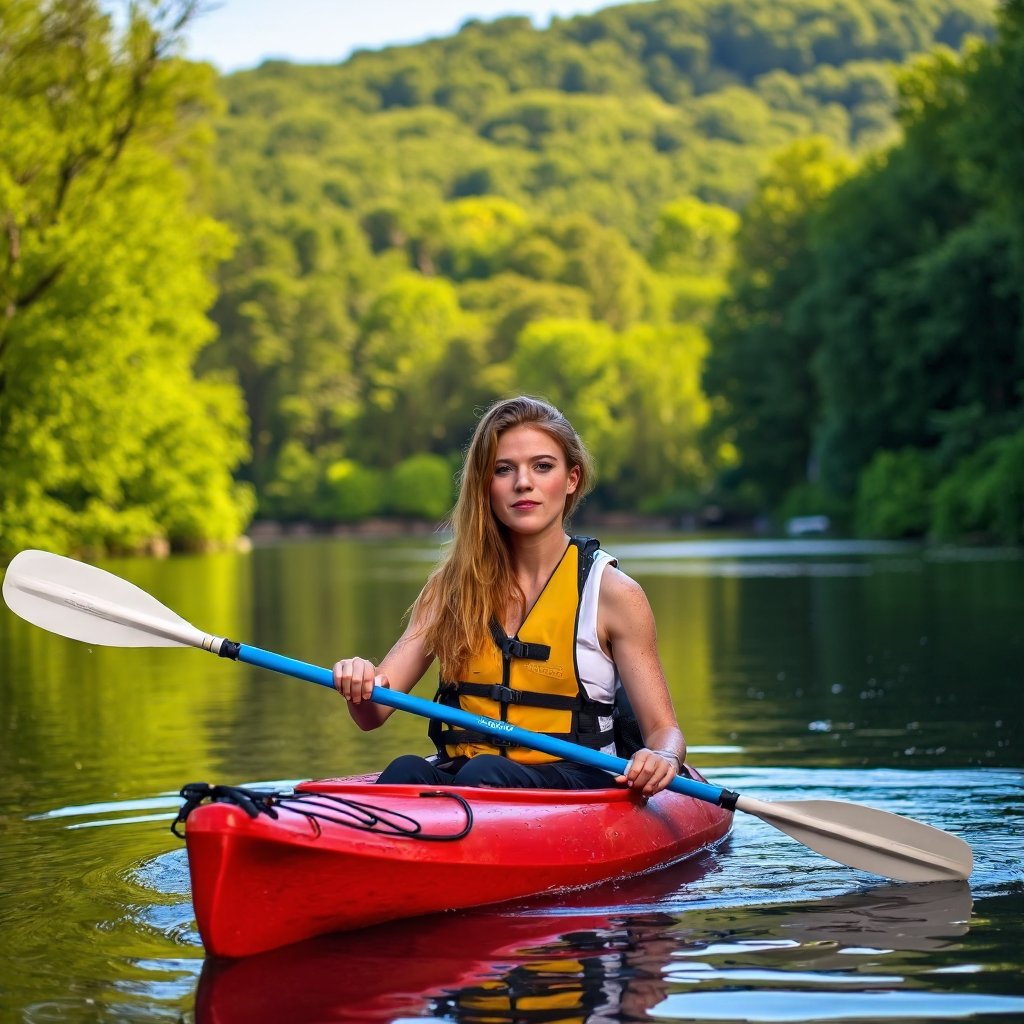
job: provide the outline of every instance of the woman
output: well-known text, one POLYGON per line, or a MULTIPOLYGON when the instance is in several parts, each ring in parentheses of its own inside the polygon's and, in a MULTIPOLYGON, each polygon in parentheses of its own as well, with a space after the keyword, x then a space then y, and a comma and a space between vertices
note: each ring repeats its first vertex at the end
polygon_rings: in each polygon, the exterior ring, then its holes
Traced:
MULTIPOLYGON (((414 603, 408 628, 379 665, 355 656, 334 664, 334 682, 360 729, 380 727, 394 709, 368 701, 374 685, 410 692, 437 657, 441 678, 438 701, 614 753, 612 720, 617 687, 625 688, 646 745, 633 754, 624 774, 615 778, 649 797, 665 788, 682 768, 687 745, 677 723, 657 648, 654 618, 644 592, 593 540, 568 536, 566 522, 594 482, 590 456, 569 421, 554 407, 536 398, 520 397, 496 402, 479 421, 467 452, 452 522, 453 542, 414 603)), ((430 730, 440 753, 436 763, 414 755, 402 755, 382 772, 378 782, 582 789, 607 787, 609 774, 519 746, 499 746, 491 736, 435 725, 430 730)))

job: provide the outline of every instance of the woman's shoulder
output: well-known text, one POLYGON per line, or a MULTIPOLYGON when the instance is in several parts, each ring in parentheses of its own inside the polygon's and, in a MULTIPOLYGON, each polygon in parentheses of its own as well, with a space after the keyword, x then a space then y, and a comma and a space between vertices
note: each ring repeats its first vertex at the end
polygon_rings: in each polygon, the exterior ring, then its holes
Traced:
POLYGON ((602 633, 613 646, 626 640, 641 640, 651 635, 654 628, 654 616, 648 599, 641 585, 631 577, 614 565, 608 565, 605 570, 601 583, 599 613, 602 633))
POLYGON ((639 603, 646 606, 648 603, 646 595, 641 585, 619 567, 613 559, 606 566, 603 573, 601 583, 601 595, 602 603, 609 602, 615 604, 631 605, 639 603))

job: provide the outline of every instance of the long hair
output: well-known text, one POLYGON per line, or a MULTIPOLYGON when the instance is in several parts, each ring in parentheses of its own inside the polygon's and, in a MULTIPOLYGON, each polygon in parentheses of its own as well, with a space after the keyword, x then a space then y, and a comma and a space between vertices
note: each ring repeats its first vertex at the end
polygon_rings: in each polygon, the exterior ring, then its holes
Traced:
POLYGON ((587 449, 566 417, 548 402, 528 395, 496 401, 480 419, 469 443, 459 481, 458 496, 449 523, 454 538, 447 552, 429 577, 412 611, 422 621, 425 644, 439 660, 442 678, 456 679, 472 655, 487 639, 492 618, 502 619, 511 608, 525 609, 525 597, 514 576, 505 529, 491 511, 490 493, 499 437, 510 428, 527 425, 544 431, 562 448, 569 469, 579 469, 579 480, 575 491, 566 497, 562 523, 567 522, 595 481, 593 464, 587 449))

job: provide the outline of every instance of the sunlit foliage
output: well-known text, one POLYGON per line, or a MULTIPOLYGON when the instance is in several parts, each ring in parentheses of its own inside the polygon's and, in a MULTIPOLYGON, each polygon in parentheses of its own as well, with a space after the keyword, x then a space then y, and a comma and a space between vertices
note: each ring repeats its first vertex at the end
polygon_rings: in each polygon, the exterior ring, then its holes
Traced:
MULTIPOLYGON (((794 399, 791 387, 811 378, 808 366, 769 370, 775 382, 755 401, 788 403, 772 432, 706 430, 711 408, 700 384, 714 309, 734 289, 760 289, 760 258, 784 262, 802 211, 851 170, 854 159, 897 136, 895 69, 911 56, 991 29, 991 4, 982 0, 934 0, 909 6, 890 0, 750 0, 657 0, 554 21, 543 30, 521 17, 469 22, 451 37, 356 55, 337 66, 302 67, 276 61, 222 80, 228 111, 218 124, 217 210, 241 239, 223 271, 215 318, 222 332, 203 364, 234 369, 245 392, 252 422, 252 478, 265 516, 307 519, 357 466, 384 473, 419 452, 456 462, 480 406, 509 391, 531 390, 566 405, 595 451, 602 477, 590 507, 681 511, 698 507, 739 444, 769 472, 796 453, 802 473, 809 451, 813 397, 794 399), (766 173, 780 176, 777 193, 760 197, 741 233, 738 220, 766 173), (730 285, 737 244, 741 267, 730 285)), ((803 341, 779 349, 801 360, 812 346, 803 341)), ((743 408, 748 420, 766 410, 743 408)))
POLYGON ((899 78, 902 141, 814 200, 791 211, 789 236, 751 258, 742 245, 773 192, 768 178, 739 229, 740 260, 732 281, 734 287, 712 332, 713 353, 706 380, 722 407, 717 426, 732 433, 744 457, 744 477, 772 500, 794 487, 802 497, 849 508, 852 523, 866 534, 892 536, 931 534, 951 540, 965 536, 1020 544, 1024 534, 1020 441, 1024 428, 1024 210, 1019 190, 1024 173, 1024 3, 1012 0, 1001 10, 998 36, 992 45, 971 45, 961 56, 944 49, 912 63, 899 78))
POLYGON ((236 539, 252 514, 251 497, 231 476, 248 455, 242 395, 223 377, 195 377, 196 354, 214 337, 214 326, 203 314, 215 297, 210 272, 230 250, 230 231, 196 209, 194 192, 217 98, 210 70, 176 60, 168 47, 178 20, 189 16, 189 4, 153 6, 150 21, 135 15, 118 34, 96 4, 85 0, 54 4, 0 0, 0 556, 33 545, 58 551, 140 549, 159 544, 193 547, 236 539))
POLYGON ((31 544, 65 550, 195 546, 231 540, 256 515, 329 524, 380 515, 443 516, 461 450, 482 406, 508 392, 538 392, 565 406, 595 452, 601 480, 587 508, 685 514, 826 511, 869 533, 1020 536, 1010 480, 1020 459, 1024 255, 1021 0, 1005 2, 994 39, 992 0, 653 0, 535 26, 524 17, 469 22, 452 36, 309 68, 278 61, 224 78, 175 56, 182 25, 200 13, 196 0, 150 0, 115 27, 96 0, 0 0, 0 555, 31 544), (948 484, 978 479, 966 501, 948 484))

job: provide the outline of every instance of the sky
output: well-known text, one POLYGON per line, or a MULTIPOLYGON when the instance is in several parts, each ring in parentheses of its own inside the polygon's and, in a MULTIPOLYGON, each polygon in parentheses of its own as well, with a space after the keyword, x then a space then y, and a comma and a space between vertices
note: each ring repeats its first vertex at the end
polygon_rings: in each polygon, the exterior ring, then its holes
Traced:
POLYGON ((506 15, 528 15, 537 27, 547 27, 553 15, 563 17, 592 12, 623 0, 211 0, 205 12, 197 18, 187 32, 187 58, 211 62, 223 73, 256 66, 265 59, 282 58, 298 63, 334 63, 344 60, 355 48, 376 49, 384 46, 419 42, 427 38, 451 35, 469 18, 490 21, 506 15))

